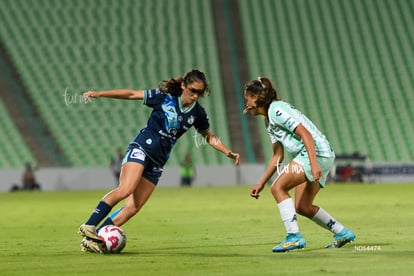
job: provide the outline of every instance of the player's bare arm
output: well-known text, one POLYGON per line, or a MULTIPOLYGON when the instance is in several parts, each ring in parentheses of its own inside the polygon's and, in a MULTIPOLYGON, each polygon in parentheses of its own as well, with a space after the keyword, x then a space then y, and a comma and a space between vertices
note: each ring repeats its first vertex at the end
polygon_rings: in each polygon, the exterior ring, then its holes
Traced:
POLYGON ((316 182, 320 177, 323 177, 322 171, 316 159, 316 155, 315 146, 312 136, 308 130, 301 124, 300 124, 296 127, 295 132, 295 134, 301 138, 308 154, 310 162, 313 177, 316 182))
POLYGON ((250 196, 255 198, 258 199, 260 195, 259 195, 265 186, 265 185, 269 179, 273 176, 276 171, 279 164, 283 161, 284 155, 284 150, 282 145, 278 142, 272 144, 273 152, 273 154, 269 162, 266 170, 260 179, 250 190, 250 196))
POLYGON ((117 90, 94 91, 89 91, 84 93, 83 96, 85 100, 85 102, 89 98, 96 98, 103 97, 119 99, 134 100, 142 100, 144 97, 144 90, 121 89, 120 89, 115 89, 117 90))
POLYGON ((223 153, 228 157, 235 160, 234 164, 237 166, 240 162, 240 157, 238 153, 234 153, 223 144, 219 138, 215 135, 213 131, 209 130, 208 131, 202 132, 201 133, 208 143, 211 146, 215 149, 222 152, 223 153))

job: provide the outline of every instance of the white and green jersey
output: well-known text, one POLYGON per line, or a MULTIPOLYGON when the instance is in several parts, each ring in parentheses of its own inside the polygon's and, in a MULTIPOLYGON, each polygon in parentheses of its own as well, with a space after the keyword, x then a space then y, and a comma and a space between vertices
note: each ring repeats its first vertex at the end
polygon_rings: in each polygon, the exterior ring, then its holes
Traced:
POLYGON ((269 120, 267 123, 267 132, 269 133, 272 143, 279 142, 284 146, 285 150, 294 156, 300 153, 304 149, 304 145, 300 137, 296 136, 294 133, 295 128, 301 123, 311 134, 316 148, 316 155, 323 157, 331 157, 335 155, 327 139, 315 125, 303 114, 293 106, 286 102, 282 101, 273 101, 270 105, 268 111, 268 116, 269 120))

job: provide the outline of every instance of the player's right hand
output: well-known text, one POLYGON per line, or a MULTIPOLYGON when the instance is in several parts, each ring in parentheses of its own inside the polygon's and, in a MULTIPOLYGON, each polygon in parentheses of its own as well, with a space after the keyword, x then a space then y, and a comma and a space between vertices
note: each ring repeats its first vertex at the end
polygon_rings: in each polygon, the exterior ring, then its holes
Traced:
POLYGON ((261 191, 262 191, 264 186, 259 184, 255 184, 250 190, 250 196, 254 198, 258 199, 260 195, 259 195, 261 191))
POLYGON ((94 95, 94 91, 88 91, 84 93, 83 92, 83 97, 85 101, 88 101, 89 98, 93 98, 95 97, 94 95))

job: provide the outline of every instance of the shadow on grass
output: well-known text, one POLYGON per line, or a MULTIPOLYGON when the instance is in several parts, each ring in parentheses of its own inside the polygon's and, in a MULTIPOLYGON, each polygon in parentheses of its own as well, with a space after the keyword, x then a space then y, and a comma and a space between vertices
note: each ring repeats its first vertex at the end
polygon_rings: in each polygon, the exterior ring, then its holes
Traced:
MULTIPOLYGON (((263 245, 271 247, 274 246, 274 243, 264 243, 260 244, 256 243, 247 243, 243 244, 231 244, 215 245, 193 246, 182 246, 170 247, 156 248, 148 250, 140 251, 132 252, 134 251, 126 251, 121 254, 124 255, 141 255, 139 256, 148 255, 186 255, 190 256, 211 257, 244 257, 248 256, 247 254, 237 253, 228 253, 228 249, 228 248, 245 247, 259 246, 263 245), (217 248, 217 251, 213 253, 211 251, 212 248, 217 248), (208 252, 198 252, 198 251, 206 250, 208 252), (227 252, 222 252, 226 250, 227 252)), ((257 256, 256 254, 251 256, 257 256)))
MULTIPOLYGON (((314 253, 318 253, 318 255, 331 255, 332 253, 347 252, 355 252, 359 250, 372 251, 376 250, 378 251, 391 244, 385 243, 379 243, 375 245, 370 244, 354 243, 348 244, 341 248, 336 248, 328 249, 325 247, 308 247, 304 249, 289 251, 291 252, 278 253, 274 253, 270 250, 276 243, 245 243, 243 244, 234 244, 212 245, 199 246, 195 247, 193 246, 181 246, 157 248, 141 251, 127 251, 122 253, 122 255, 130 256, 134 255, 145 256, 152 256, 156 255, 160 256, 171 255, 189 256, 208 257, 247 257, 270 256, 293 254, 296 256, 311 257, 315 257, 314 253), (246 250, 230 253, 231 248, 254 247, 258 246, 268 246, 268 250, 263 250, 258 253, 252 253, 252 250, 246 250), (217 248, 217 251, 212 252, 212 248, 217 248), (204 250, 206 252, 199 252, 204 250), (312 253, 311 255, 306 253, 312 253)), ((256 248, 255 252, 257 252, 256 248)))

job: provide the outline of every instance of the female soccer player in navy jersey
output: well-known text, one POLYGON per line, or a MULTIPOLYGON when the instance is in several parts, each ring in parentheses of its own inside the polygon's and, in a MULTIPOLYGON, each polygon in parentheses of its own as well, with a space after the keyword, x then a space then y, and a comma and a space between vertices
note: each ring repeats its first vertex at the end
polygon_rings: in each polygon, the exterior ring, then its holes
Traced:
POLYGON ((346 228, 323 209, 312 203, 320 188, 325 186, 326 178, 334 163, 335 155, 327 139, 307 117, 288 103, 281 100, 271 82, 268 78, 260 77, 258 79, 247 82, 244 87, 244 95, 246 102, 244 113, 248 112, 255 116, 262 115, 265 119, 267 130, 271 139, 273 150, 273 155, 263 176, 250 190, 250 195, 257 199, 265 184, 279 168, 279 175, 271 186, 271 191, 278 205, 281 217, 287 232, 286 240, 274 247, 272 252, 283 252, 306 247, 306 242, 300 233, 296 217, 296 212, 312 220, 319 225, 334 233, 334 241, 326 247, 341 247, 355 239, 354 233, 346 228), (293 156, 293 160, 281 170, 279 166, 283 159, 285 150, 293 156), (288 191, 295 188, 295 203, 291 198, 288 191))
POLYGON ((197 131, 204 136, 209 145, 234 160, 235 165, 239 165, 239 154, 231 151, 218 139, 210 128, 208 117, 203 107, 198 103, 198 99, 209 92, 207 80, 204 73, 194 68, 185 74, 185 76, 162 81, 157 89, 143 90, 132 90, 126 89, 102 91, 98 92, 90 91, 83 94, 84 99, 105 97, 118 99, 143 100, 144 104, 153 109, 146 126, 138 132, 136 136, 130 143, 123 161, 119 187, 106 194, 100 201, 87 221, 79 227, 79 233, 84 237, 81 243, 82 250, 85 251, 102 253, 101 241, 97 234, 96 226, 106 217, 108 218, 99 226, 110 225, 121 226, 139 211, 149 198, 154 190, 162 173, 164 165, 168 159, 173 146, 182 135, 189 129, 194 126, 197 131), (123 199, 127 199, 124 206, 114 212, 111 216, 107 217, 113 207, 123 199))

